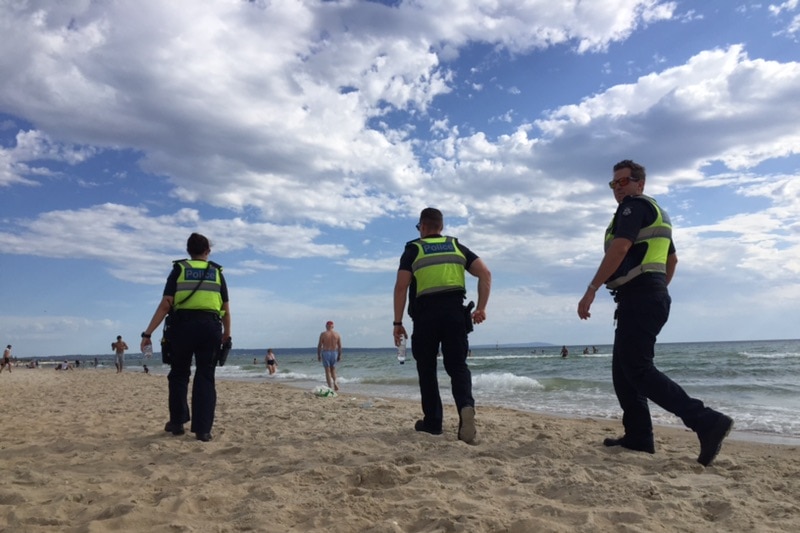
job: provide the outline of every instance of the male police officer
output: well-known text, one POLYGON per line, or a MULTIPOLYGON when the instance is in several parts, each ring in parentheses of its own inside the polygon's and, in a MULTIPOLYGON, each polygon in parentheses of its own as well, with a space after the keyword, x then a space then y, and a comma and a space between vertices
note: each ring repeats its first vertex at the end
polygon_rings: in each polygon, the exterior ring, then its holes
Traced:
POLYGON ((597 271, 578 306, 578 315, 582 320, 591 317, 589 310, 601 282, 612 290, 617 306, 615 317, 617 321, 612 360, 612 376, 615 392, 623 412, 624 437, 605 439, 604 445, 655 453, 652 423, 648 406, 648 399, 681 418, 685 425, 697 433, 701 449, 697 461, 705 466, 709 466, 719 452, 723 441, 734 424, 732 419, 703 405, 702 401, 689 397, 683 389, 656 368, 653 361, 656 337, 668 319, 671 301, 667 287, 673 276, 677 261, 668 214, 653 199, 643 194, 646 176, 644 167, 630 160, 625 160, 615 164, 613 179, 609 184, 619 205, 605 236, 605 254, 597 271))
POLYGON ((422 209, 417 227, 421 237, 407 243, 401 259, 394 290, 394 343, 398 346, 403 338, 408 336, 402 323, 407 291, 409 295, 409 316, 413 319, 412 352, 417 366, 424 419, 416 421, 415 430, 438 435, 442 433, 443 411, 437 379, 437 357, 440 345, 445 369, 451 379, 452 392, 459 415, 458 439, 470 444, 474 443, 476 435, 474 401, 472 394, 471 374, 466 361, 468 350, 468 322, 481 323, 487 318, 485 310, 491 289, 491 273, 482 260, 465 246, 452 237, 442 236, 443 215, 437 208, 422 209), (463 304, 466 294, 465 271, 478 278, 478 299, 477 306, 470 316, 463 304))

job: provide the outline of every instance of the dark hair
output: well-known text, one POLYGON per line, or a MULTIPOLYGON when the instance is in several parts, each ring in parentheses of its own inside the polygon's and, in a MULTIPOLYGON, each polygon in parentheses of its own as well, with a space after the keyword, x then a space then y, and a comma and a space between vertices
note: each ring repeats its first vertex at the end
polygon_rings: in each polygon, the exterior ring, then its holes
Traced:
POLYGON ((209 240, 203 235, 196 233, 192 233, 187 241, 187 251, 190 256, 194 256, 201 255, 210 249, 211 246, 209 240))
POLYGON ((435 208, 427 207, 421 211, 419 223, 424 223, 430 226, 437 227, 441 227, 443 224, 443 216, 441 211, 435 208))
POLYGON ((627 168, 631 170, 631 177, 638 181, 639 180, 646 180, 646 171, 644 166, 638 164, 631 160, 623 160, 614 165, 613 170, 615 172, 620 169, 627 168))
POLYGON ((122 338, 121 335, 119 335, 116 337, 118 341, 119 340, 122 338))

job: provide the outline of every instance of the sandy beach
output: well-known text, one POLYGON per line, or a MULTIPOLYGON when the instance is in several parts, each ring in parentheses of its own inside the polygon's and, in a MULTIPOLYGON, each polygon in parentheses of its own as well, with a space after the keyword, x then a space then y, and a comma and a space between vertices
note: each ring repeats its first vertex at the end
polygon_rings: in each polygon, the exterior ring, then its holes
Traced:
POLYGON ((307 391, 265 382, 218 381, 218 408, 212 443, 165 433, 167 377, 93 368, 70 371, 19 368, 0 376, 0 387, 5 405, 0 442, 0 530, 12 532, 104 532, 109 531, 188 532, 553 532, 800 531, 800 451, 796 445, 766 444, 729 437, 714 465, 705 469, 695 461, 699 447, 694 433, 674 428, 656 428, 656 455, 603 448, 602 438, 620 433, 620 422, 562 418, 477 406, 479 442, 473 447, 456 440, 457 417, 451 402, 447 405, 444 435, 436 437, 412 431, 420 410, 416 402, 352 396, 344 389, 337 398, 319 398, 307 391))

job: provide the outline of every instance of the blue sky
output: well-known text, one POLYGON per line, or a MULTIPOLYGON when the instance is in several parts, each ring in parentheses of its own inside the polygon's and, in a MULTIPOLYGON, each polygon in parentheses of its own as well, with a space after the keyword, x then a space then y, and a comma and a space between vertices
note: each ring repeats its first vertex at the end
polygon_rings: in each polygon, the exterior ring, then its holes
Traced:
POLYGON ((473 344, 540 342, 579 345, 612 342, 612 299, 601 292, 589 321, 578 320, 576 307, 602 256, 602 234, 616 206, 607 184, 615 162, 629 157, 648 167, 647 189, 671 214, 680 264, 672 286, 672 317, 659 338, 663 342, 798 338, 796 313, 800 299, 800 47, 799 2, 608 0, 593 2, 538 0, 423 0, 384 2, 267 0, 94 2, 34 0, 0 6, 0 295, 0 344, 14 344, 16 356, 105 353, 118 333, 134 345, 157 305, 172 260, 184 257, 186 237, 196 230, 212 239, 212 259, 224 265, 230 288, 234 344, 240 348, 314 347, 326 320, 334 320, 347 348, 391 346, 392 290, 399 257, 423 206, 444 211, 446 228, 481 256, 494 274, 487 321, 470 336, 473 344))

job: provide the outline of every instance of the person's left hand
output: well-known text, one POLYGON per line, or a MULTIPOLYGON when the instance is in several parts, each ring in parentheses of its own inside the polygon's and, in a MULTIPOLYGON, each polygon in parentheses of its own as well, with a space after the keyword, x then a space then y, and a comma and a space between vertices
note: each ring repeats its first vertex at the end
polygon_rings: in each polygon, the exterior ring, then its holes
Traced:
POLYGON ((578 315, 580 319, 585 320, 591 317, 590 308, 595 298, 595 291, 588 287, 583 297, 580 301, 578 305, 578 315))

